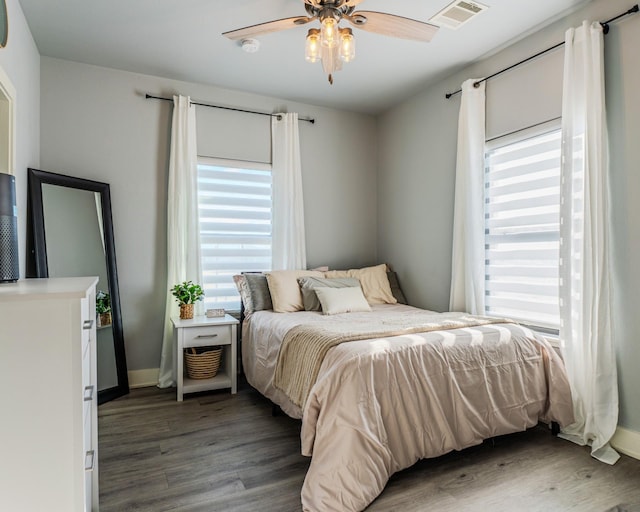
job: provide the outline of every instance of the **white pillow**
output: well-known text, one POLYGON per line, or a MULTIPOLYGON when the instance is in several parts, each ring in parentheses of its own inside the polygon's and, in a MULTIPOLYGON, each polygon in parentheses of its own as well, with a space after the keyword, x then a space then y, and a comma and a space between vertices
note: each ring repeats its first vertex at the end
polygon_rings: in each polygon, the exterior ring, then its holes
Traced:
POLYGON ((328 315, 353 312, 372 311, 366 300, 360 287, 338 288, 321 287, 314 290, 322 306, 323 314, 328 315))

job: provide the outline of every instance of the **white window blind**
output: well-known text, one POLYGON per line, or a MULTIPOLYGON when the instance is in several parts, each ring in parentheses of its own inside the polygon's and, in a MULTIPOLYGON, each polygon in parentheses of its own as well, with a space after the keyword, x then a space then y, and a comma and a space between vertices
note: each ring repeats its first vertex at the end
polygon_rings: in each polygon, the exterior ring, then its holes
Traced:
POLYGON ((231 311, 240 309, 240 299, 232 275, 247 271, 265 271, 271 268, 272 203, 271 166, 267 164, 198 158, 198 192, 203 286, 205 293, 205 308, 223 308, 231 311))
POLYGON ((560 192, 561 130, 556 130, 512 141, 498 141, 488 145, 485 174, 485 306, 487 315, 508 317, 530 325, 555 330, 559 329, 559 240, 560 192))

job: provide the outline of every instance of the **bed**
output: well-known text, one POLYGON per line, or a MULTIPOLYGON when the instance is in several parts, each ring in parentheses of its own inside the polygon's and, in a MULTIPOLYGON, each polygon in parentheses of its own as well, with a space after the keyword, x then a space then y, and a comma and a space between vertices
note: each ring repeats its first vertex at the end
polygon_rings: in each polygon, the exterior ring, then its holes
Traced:
POLYGON ((382 491, 391 475, 414 464, 420 459, 435 457, 481 443, 485 439, 527 429, 542 421, 567 425, 573 421, 570 390, 561 359, 545 340, 526 327, 500 320, 465 322, 456 327, 461 314, 439 314, 400 304, 374 304, 369 311, 344 313, 328 316, 316 311, 276 312, 268 310, 255 311, 242 322, 242 360, 248 382, 292 418, 301 418, 301 453, 312 458, 301 492, 303 511, 359 511, 365 509, 382 491), (296 329, 314 327, 352 331, 359 325, 379 325, 390 324, 393 336, 379 335, 381 331, 371 328, 374 335, 367 339, 364 328, 354 340, 334 345, 327 350, 302 401, 276 378, 283 363, 279 358, 284 343, 296 329), (409 329, 398 334, 397 325, 437 324, 440 317, 444 329, 409 329))

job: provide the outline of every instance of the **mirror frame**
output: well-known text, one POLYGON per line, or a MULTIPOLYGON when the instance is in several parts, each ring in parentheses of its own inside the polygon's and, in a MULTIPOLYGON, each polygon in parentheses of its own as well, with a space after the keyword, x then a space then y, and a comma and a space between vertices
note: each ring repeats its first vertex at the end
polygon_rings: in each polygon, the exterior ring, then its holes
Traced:
POLYGON ((0 0, 0 48, 4 48, 7 46, 8 38, 9 27, 8 12, 7 6, 5 0, 0 0))
POLYGON ((28 211, 29 215, 28 224, 30 230, 27 238, 31 245, 27 251, 30 260, 27 266, 27 277, 49 278, 42 194, 42 185, 47 184, 99 193, 101 197, 107 275, 112 311, 112 325, 118 384, 113 387, 98 391, 98 405, 129 393, 129 387, 119 293, 109 184, 85 179, 68 176, 29 168, 28 173, 29 205, 28 211))

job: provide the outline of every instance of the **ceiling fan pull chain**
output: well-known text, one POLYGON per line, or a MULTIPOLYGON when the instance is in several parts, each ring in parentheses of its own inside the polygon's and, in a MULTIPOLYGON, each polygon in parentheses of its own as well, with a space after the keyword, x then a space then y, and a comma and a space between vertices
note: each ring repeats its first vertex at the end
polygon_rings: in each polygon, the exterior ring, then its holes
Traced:
POLYGON ((328 76, 328 80, 331 85, 333 85, 333 78, 332 74, 329 74, 328 76))

